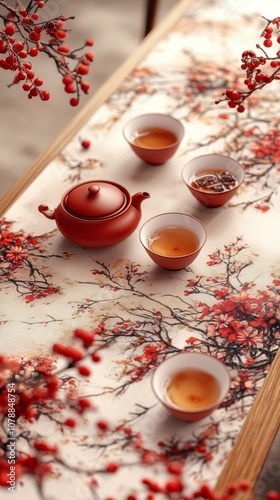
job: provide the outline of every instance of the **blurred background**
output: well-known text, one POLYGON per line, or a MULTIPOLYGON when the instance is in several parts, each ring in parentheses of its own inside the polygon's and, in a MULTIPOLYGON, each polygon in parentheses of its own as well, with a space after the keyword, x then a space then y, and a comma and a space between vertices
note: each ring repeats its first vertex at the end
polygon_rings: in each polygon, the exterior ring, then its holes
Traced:
MULTIPOLYGON (((0 103, 1 116, 0 123, 0 198, 5 194, 35 160, 48 146, 87 102, 88 98, 84 95, 78 108, 73 108, 68 104, 70 97, 64 92, 60 76, 57 72, 54 63, 44 54, 32 60, 37 75, 44 80, 43 88, 51 93, 51 101, 43 102, 38 98, 28 99, 27 94, 18 86, 8 87, 13 78, 12 72, 1 70, 0 103)), ((82 46, 86 38, 92 38, 96 45, 89 50, 95 52, 95 60, 91 67, 91 71, 87 80, 91 85, 90 98, 95 93, 137 46, 141 42, 144 35, 147 4, 147 0, 49 0, 44 9, 44 15, 52 18, 62 14, 66 17, 75 15, 75 20, 67 22, 67 27, 72 30, 67 39, 67 44, 73 49, 82 46)), ((178 0, 158 0, 155 22, 157 24, 173 6, 177 5, 178 0)))

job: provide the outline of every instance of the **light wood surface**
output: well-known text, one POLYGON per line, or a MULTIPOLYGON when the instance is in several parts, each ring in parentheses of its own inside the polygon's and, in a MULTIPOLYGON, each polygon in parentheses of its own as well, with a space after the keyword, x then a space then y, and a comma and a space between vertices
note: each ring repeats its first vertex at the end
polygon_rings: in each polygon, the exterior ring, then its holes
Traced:
MULTIPOLYGON (((280 351, 278 351, 262 388, 249 414, 216 486, 217 491, 224 492, 229 484, 245 478, 255 484, 280 425, 280 351)), ((172 9, 167 17, 144 39, 140 45, 89 101, 57 138, 38 158, 25 174, 0 201, 0 215, 2 216, 38 175, 49 163, 66 145, 90 117, 106 100, 114 91, 127 75, 168 31, 180 18, 192 0, 182 0, 172 9)), ((252 491, 245 492, 242 498, 252 498, 252 491)))
MULTIPOLYGON (((254 485, 260 473, 274 439, 280 426, 280 349, 278 352, 270 369, 263 385, 237 439, 229 460, 226 464, 219 479, 216 487, 217 491, 222 493, 226 491, 227 486, 244 478, 249 481, 254 485)), ((249 490, 242 495, 242 500, 245 499, 253 498, 252 491, 249 490)))

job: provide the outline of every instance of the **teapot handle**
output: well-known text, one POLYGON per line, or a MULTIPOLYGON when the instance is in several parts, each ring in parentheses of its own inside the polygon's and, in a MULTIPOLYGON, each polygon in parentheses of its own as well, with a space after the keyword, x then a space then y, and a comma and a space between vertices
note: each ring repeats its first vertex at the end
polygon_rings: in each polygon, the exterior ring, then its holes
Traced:
POLYGON ((38 210, 44 215, 48 218, 52 220, 56 219, 55 218, 55 210, 50 210, 48 206, 43 204, 42 204, 38 206, 38 210))

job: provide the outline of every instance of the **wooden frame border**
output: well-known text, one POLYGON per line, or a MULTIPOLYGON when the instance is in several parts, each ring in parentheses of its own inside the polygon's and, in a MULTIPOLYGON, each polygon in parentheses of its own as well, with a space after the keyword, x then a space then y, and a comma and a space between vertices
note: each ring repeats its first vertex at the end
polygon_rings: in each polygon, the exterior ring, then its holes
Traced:
MULTIPOLYGON (((217 492, 225 492, 228 485, 241 479, 249 480, 253 488, 260 473, 280 425, 280 349, 273 362, 262 387, 251 409, 228 460, 220 476, 216 486, 217 492)), ((107 99, 115 90, 127 75, 146 55, 151 49, 179 20, 193 0, 180 0, 160 24, 151 31, 132 54, 105 83, 82 110, 76 116, 51 145, 46 149, 0 201, 0 216, 4 215, 5 211, 10 207, 40 173, 58 154, 68 143, 93 114, 107 99)), ((246 491, 241 498, 252 498, 252 491, 246 491)))

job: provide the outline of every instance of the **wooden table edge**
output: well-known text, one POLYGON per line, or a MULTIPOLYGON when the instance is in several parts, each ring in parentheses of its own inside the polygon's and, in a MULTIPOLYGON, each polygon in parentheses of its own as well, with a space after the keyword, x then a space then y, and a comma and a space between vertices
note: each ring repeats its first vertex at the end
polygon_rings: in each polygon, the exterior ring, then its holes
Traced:
POLYGON ((225 493, 229 484, 235 483, 242 479, 247 480, 251 483, 252 488, 241 495, 242 500, 254 498, 253 492, 254 486, 258 478, 280 425, 280 348, 273 361, 263 384, 239 434, 229 458, 225 465, 216 485, 216 491, 220 493, 225 493))
MULTIPOLYGON (((217 482, 216 491, 222 493, 226 491, 228 485, 242 479, 247 479, 254 485, 258 477, 280 424, 280 351, 278 351, 262 387, 247 417, 227 462, 217 482)), ((38 158, 24 174, 0 200, 0 217, 4 216, 5 213, 40 173, 58 154, 69 142, 91 116, 107 99, 116 89, 133 68, 138 65, 149 51, 179 20, 193 0, 181 0, 158 25, 144 39, 132 54, 104 84, 62 132, 38 158)), ((242 498, 252 498, 252 490, 245 493, 242 498)))

